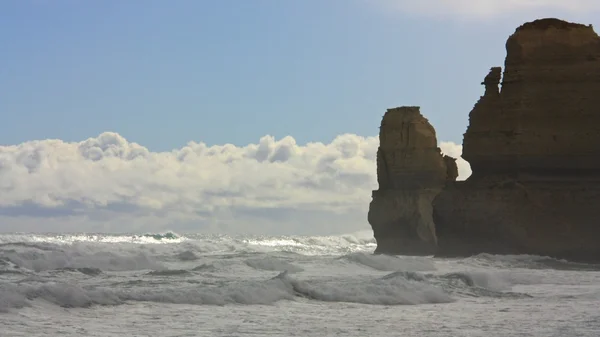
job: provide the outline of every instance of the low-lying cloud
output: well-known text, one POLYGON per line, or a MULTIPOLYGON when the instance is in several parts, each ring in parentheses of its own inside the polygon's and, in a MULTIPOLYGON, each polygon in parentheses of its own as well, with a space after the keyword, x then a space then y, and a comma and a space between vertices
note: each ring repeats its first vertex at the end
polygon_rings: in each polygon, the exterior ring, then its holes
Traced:
MULTIPOLYGON (((239 147, 230 144, 213 146, 191 142, 185 147, 168 152, 153 152, 138 144, 129 142, 119 134, 107 132, 84 141, 70 143, 59 140, 31 141, 12 146, 0 146, 0 231, 91 231, 130 232, 168 230, 203 232, 286 234, 322 234, 346 232, 368 228, 366 217, 371 191, 377 188, 375 159, 379 138, 346 134, 336 137, 330 144, 314 143, 299 146, 291 136, 278 140, 266 135, 256 144, 239 147)), ((442 142, 440 146, 445 154, 457 157, 461 152, 461 146, 451 142, 442 142)), ((468 164, 459 158, 460 177, 465 178, 471 173, 468 164)))
POLYGON ((386 7, 409 13, 430 16, 457 17, 470 18, 486 18, 516 14, 534 15, 580 14, 591 13, 589 12, 600 11, 600 1, 594 0, 484 0, 424 0, 420 1, 406 0, 379 0, 379 2, 385 4, 386 7))

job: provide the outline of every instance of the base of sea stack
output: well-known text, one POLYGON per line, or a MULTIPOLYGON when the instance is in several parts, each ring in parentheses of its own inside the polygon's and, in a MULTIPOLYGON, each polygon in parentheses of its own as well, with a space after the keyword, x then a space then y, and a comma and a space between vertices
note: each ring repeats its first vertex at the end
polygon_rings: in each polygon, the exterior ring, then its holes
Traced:
POLYGON ((418 191, 410 190, 395 190, 373 191, 373 197, 368 214, 368 220, 372 227, 377 244, 375 253, 391 255, 414 255, 418 256, 433 255, 437 248, 434 222, 432 217, 433 213, 432 201, 442 188, 424 188, 418 191))
POLYGON ((582 262, 600 262, 600 225, 597 221, 600 217, 600 208, 593 203, 600 198, 600 184, 594 182, 580 183, 554 181, 550 184, 542 182, 526 182, 491 180, 484 184, 480 183, 456 182, 449 186, 434 200, 434 218, 438 243, 437 257, 465 257, 481 253, 500 254, 526 254, 544 256, 582 262))
POLYGON ((374 253, 376 254, 389 255, 423 256, 431 256, 435 254, 437 250, 435 246, 421 242, 416 239, 390 238, 381 239, 381 238, 377 240, 377 247, 374 253))

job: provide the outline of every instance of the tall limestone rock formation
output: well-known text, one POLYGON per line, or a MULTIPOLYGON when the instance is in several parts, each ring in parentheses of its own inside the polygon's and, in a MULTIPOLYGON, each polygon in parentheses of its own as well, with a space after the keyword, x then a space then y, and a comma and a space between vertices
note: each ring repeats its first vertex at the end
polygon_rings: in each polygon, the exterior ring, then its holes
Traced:
POLYGON ((373 193, 368 215, 368 220, 373 229, 377 244, 376 252, 390 254, 425 255, 433 254, 436 250, 437 242, 432 216, 432 201, 445 185, 447 180, 455 180, 457 175, 456 165, 454 159, 442 156, 437 144, 435 131, 427 119, 422 116, 418 107, 402 107, 387 110, 382 121, 380 131, 380 146, 377 153, 377 174, 379 189, 373 193))
POLYGON ((486 88, 485 94, 470 114, 470 124, 464 138, 463 158, 467 160, 476 176, 492 173, 510 173, 522 175, 553 175, 574 169, 579 174, 600 169, 600 157, 597 156, 600 142, 600 97, 600 39, 591 27, 552 19, 544 19, 521 25, 506 43, 507 54, 501 92, 498 90, 501 68, 493 68, 484 81, 486 88))
POLYGON ((500 68, 492 68, 484 80, 485 92, 470 114, 470 124, 464 136, 463 157, 470 163, 473 173, 467 181, 450 184, 434 201, 436 229, 439 241, 439 255, 466 255, 484 252, 492 253, 533 254, 580 260, 600 260, 600 39, 590 26, 571 23, 555 19, 543 19, 521 25, 509 38, 506 44, 507 53, 503 77, 500 68), (502 78, 501 89, 497 88, 502 78))

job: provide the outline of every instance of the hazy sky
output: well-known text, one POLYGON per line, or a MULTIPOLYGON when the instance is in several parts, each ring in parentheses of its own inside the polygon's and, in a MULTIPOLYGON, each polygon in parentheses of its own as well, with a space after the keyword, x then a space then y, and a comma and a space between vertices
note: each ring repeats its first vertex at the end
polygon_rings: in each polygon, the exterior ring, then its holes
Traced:
MULTIPOLYGON (((0 231, 151 231, 162 230, 310 234, 350 232, 369 228, 365 218, 371 190, 376 188, 374 156, 378 126, 386 108, 404 105, 418 105, 436 128, 444 151, 458 155, 470 110, 483 91, 480 83, 491 66, 503 65, 505 40, 520 23, 542 17, 553 16, 588 24, 599 23, 600 1, 594 0, 304 0, 300 1, 262 0, 131 0, 127 1, 21 0, 0 2, 0 114, 0 231)), ((462 175, 468 175, 468 166, 461 165, 462 175)))

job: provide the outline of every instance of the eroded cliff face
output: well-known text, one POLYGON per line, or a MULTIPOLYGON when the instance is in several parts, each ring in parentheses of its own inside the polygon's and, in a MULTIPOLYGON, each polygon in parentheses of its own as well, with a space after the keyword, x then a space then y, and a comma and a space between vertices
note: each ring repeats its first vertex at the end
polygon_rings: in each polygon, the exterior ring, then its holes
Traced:
POLYGON ((373 199, 369 207, 368 220, 373 229, 377 244, 376 252, 390 254, 429 255, 435 252, 437 245, 436 233, 432 217, 432 201, 442 189, 447 180, 455 180, 457 175, 456 165, 454 159, 442 156, 437 144, 435 131, 427 119, 422 116, 418 107, 401 107, 387 110, 382 120, 379 137, 380 145, 377 154, 377 174, 379 189, 373 192, 373 199))
POLYGON ((470 123, 464 137, 463 158, 469 162, 476 177, 494 173, 536 177, 562 175, 572 171, 577 174, 592 173, 600 169, 599 145, 600 137, 600 39, 591 27, 553 19, 543 19, 521 25, 509 38, 506 44, 507 53, 501 91, 498 90, 501 68, 493 68, 485 79, 485 94, 470 113, 470 123))
POLYGON ((600 143, 600 39, 590 26, 570 23, 555 19, 543 19, 521 25, 509 38, 506 44, 507 53, 503 77, 499 67, 493 68, 484 80, 485 92, 470 114, 470 124, 464 136, 463 157, 470 163, 473 173, 467 181, 454 183, 447 187, 435 200, 435 220, 439 243, 439 255, 467 255, 485 252, 491 253, 534 254, 581 260, 600 261, 600 143), (497 88, 502 79, 502 89, 497 88))

